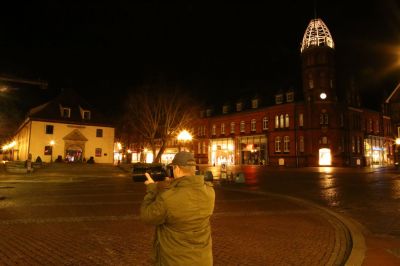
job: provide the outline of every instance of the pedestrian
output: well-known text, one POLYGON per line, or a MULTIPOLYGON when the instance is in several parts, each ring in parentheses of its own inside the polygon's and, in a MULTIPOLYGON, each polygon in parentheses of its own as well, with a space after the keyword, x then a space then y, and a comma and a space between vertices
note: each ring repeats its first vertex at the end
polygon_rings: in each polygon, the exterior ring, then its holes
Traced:
POLYGON ((156 225, 156 230, 153 245, 153 261, 154 265, 171 265, 175 266, 182 265, 199 265, 204 266, 213 265, 212 246, 210 219, 214 209, 215 195, 212 183, 205 181, 203 176, 195 176, 195 161, 192 153, 185 151, 181 151, 176 154, 171 164, 173 168, 173 178, 169 179, 168 184, 160 182, 155 183, 148 173, 145 174, 147 179, 145 183, 147 187, 147 191, 140 209, 140 216, 142 221, 149 224, 156 225))

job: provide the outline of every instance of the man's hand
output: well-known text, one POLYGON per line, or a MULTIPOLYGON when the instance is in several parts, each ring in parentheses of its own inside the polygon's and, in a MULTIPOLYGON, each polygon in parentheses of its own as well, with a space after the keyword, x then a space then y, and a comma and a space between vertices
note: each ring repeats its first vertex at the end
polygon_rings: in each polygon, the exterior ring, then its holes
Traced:
POLYGON ((147 179, 144 183, 146 185, 150 184, 151 183, 155 183, 151 176, 149 175, 151 174, 145 173, 145 175, 147 179))

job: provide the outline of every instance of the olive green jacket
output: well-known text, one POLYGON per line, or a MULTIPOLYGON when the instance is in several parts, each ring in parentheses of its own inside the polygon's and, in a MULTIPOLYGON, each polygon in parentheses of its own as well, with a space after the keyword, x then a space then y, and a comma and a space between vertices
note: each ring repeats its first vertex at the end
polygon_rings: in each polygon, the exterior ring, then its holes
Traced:
POLYGON ((153 246, 154 260, 155 265, 171 265, 175 266, 180 265, 199 265, 204 266, 213 265, 211 231, 209 218, 213 214, 215 199, 215 194, 212 183, 204 181, 204 176, 188 176, 175 179, 169 184, 161 188, 157 183, 147 185, 147 193, 141 206, 140 215, 142 220, 146 223, 156 225, 156 232, 153 246))

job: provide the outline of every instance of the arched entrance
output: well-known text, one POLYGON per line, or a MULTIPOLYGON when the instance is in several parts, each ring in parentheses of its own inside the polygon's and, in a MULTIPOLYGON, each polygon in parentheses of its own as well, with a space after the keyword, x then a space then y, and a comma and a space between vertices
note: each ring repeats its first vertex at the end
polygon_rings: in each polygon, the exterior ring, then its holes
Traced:
POLYGON ((66 148, 65 155, 65 161, 70 162, 81 162, 83 159, 83 148, 77 145, 70 145, 70 146, 66 148))
POLYGON ((67 162, 80 162, 84 161, 85 157, 85 144, 87 140, 87 139, 78 129, 74 129, 74 130, 64 137, 63 140, 65 141, 65 145, 64 160, 67 162))
POLYGON ((327 148, 321 148, 319 151, 319 165, 322 166, 330 166, 332 163, 331 154, 331 150, 327 148))

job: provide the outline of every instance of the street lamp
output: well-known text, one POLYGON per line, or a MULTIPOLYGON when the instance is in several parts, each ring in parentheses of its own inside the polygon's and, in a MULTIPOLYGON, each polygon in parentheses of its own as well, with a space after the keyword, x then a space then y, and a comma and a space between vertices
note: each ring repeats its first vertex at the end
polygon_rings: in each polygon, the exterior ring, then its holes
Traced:
POLYGON ((56 141, 52 140, 50 142, 51 149, 50 152, 51 158, 50 162, 53 162, 53 147, 55 143, 55 142, 56 141))
MULTIPOLYGON (((192 136, 187 130, 183 130, 178 134, 177 138, 178 142, 183 143, 183 148, 185 151, 185 143, 190 141, 192 140, 192 136)), ((180 144, 179 146, 179 152, 180 150, 180 144)))

